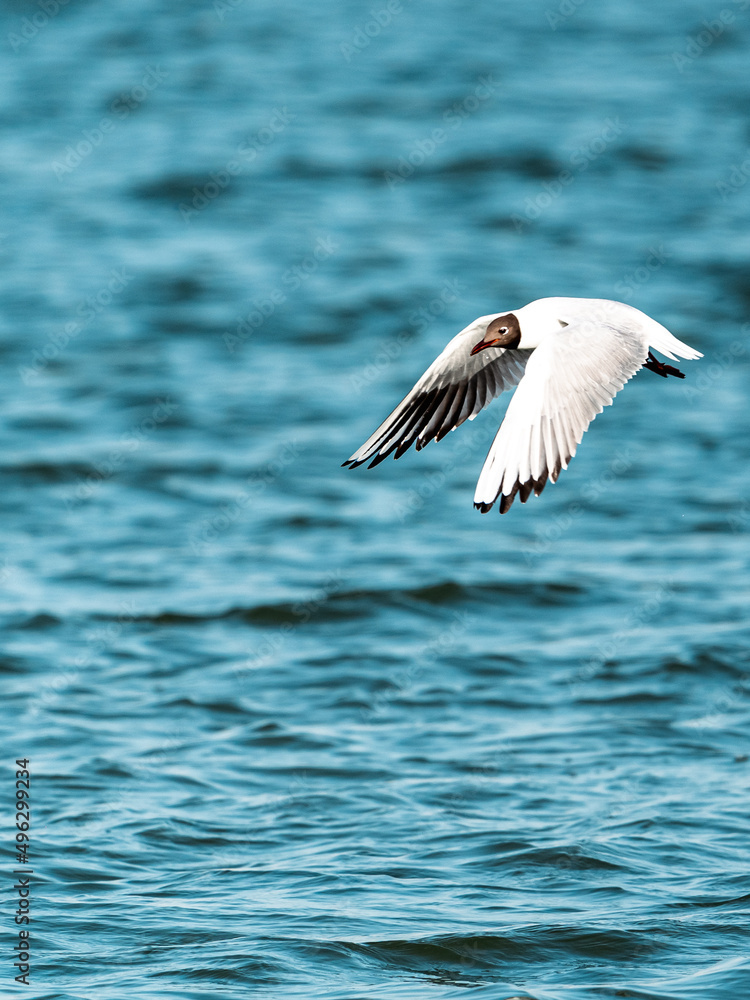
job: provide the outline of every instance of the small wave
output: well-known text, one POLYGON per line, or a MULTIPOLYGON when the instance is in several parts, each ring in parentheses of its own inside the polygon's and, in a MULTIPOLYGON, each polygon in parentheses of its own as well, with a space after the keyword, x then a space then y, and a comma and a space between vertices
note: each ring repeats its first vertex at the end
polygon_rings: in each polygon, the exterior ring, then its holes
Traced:
MULTIPOLYGON (((448 581, 425 587, 387 589, 346 589, 326 594, 323 588, 319 595, 301 595, 299 600, 247 606, 238 606, 210 612, 191 612, 169 611, 133 616, 133 621, 165 626, 197 625, 209 622, 232 620, 253 625, 272 626, 303 623, 313 618, 325 621, 368 616, 385 608, 421 605, 425 608, 469 604, 508 606, 509 601, 523 600, 525 606, 530 603, 541 607, 566 605, 577 602, 588 591, 583 587, 572 583, 546 582, 524 584, 522 595, 515 583, 495 583, 477 586, 448 581)), ((112 616, 98 615, 105 620, 112 620, 112 616)))
POLYGON ((606 958, 613 961, 630 962, 662 952, 667 946, 645 931, 604 928, 557 927, 542 926, 523 928, 503 934, 437 936, 413 940, 395 940, 345 945, 351 952, 368 958, 378 964, 421 972, 428 972, 440 966, 457 966, 488 970, 506 967, 506 963, 521 959, 525 963, 548 961, 570 962, 571 958, 582 959, 606 958))
POLYGON ((577 845, 542 848, 537 848, 522 842, 501 842, 495 845, 488 845, 482 849, 482 857, 478 861, 470 862, 471 866, 484 867, 517 867, 523 871, 528 865, 557 869, 586 871, 615 871, 622 870, 622 866, 585 852, 577 845))

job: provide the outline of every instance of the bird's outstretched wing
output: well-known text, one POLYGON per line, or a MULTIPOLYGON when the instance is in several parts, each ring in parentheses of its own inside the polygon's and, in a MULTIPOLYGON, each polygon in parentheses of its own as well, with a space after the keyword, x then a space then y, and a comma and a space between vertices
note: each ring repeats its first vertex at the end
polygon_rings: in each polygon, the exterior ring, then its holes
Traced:
POLYGON ((433 439, 439 440, 466 420, 474 417, 494 398, 503 391, 518 384, 531 351, 488 348, 473 356, 469 353, 482 335, 475 328, 467 328, 451 340, 445 349, 427 370, 411 391, 370 437, 343 465, 355 468, 371 459, 369 468, 376 466, 395 450, 395 458, 399 458, 415 442, 418 451, 433 439))
POLYGON ((517 492, 524 504, 531 493, 540 494, 548 478, 555 482, 561 470, 566 468, 591 421, 606 406, 611 404, 615 395, 646 361, 649 354, 645 334, 598 323, 576 322, 559 330, 544 340, 529 359, 525 373, 509 405, 503 422, 491 447, 479 478, 474 499, 475 506, 485 514, 500 496, 500 513, 506 513, 517 492))

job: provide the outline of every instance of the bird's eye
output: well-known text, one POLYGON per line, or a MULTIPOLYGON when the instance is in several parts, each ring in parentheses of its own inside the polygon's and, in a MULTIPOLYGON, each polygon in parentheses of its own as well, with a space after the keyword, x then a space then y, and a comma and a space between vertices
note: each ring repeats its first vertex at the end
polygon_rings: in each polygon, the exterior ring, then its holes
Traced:
POLYGON ((499 334, 504 334, 508 332, 508 328, 506 327, 502 327, 499 332, 501 333, 499 334))

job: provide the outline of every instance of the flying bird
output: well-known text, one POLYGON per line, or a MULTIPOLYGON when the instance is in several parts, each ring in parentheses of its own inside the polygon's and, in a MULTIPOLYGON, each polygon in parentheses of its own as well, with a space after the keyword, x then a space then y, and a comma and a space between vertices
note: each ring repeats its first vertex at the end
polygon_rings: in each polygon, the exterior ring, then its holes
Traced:
POLYGON ((517 386, 479 476, 473 505, 484 514, 500 499, 500 513, 508 512, 517 493, 524 504, 532 493, 540 495, 548 479, 555 483, 561 470, 566 468, 591 421, 642 366, 660 376, 685 378, 683 373, 653 356, 650 347, 670 359, 698 359, 703 355, 675 338, 665 327, 632 306, 614 300, 561 297, 539 299, 513 311, 480 316, 454 337, 413 388, 366 442, 342 465, 355 468, 369 461, 371 469, 394 452, 397 460, 415 443, 418 451, 434 439, 438 441, 468 419, 473 419, 490 401, 504 391, 517 386))

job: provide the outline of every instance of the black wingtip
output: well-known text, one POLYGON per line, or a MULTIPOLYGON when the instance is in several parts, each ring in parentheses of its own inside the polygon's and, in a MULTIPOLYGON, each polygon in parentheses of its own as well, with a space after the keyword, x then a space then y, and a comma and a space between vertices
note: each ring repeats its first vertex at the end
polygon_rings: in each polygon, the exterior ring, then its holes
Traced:
POLYGON ((493 503, 474 502, 475 509, 479 510, 482 514, 486 514, 492 509, 493 503))
POLYGON ((522 504, 525 504, 531 494, 533 487, 533 480, 529 480, 520 486, 519 491, 519 496, 522 504))
POLYGON ((542 492, 548 479, 548 470, 545 469, 538 480, 532 480, 534 493, 537 498, 542 492))

